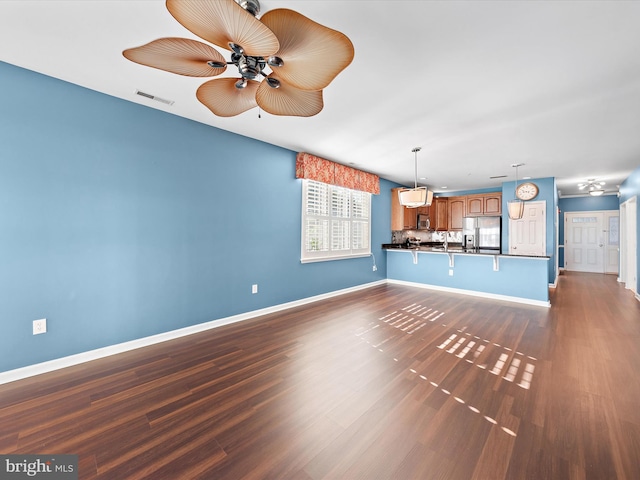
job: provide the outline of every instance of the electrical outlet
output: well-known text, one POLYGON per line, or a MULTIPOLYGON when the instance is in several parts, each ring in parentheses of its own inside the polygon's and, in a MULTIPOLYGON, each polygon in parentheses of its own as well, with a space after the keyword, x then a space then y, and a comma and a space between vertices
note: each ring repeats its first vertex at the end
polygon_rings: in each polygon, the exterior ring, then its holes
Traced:
POLYGON ((47 330, 46 325, 46 318, 44 319, 34 320, 33 323, 33 335, 42 334, 42 333, 46 333, 47 330))
POLYGON ((453 276, 454 272, 453 269, 449 269, 449 276, 453 276))
POLYGON ((258 286, 257 284, 253 284, 252 287, 252 294, 257 294, 258 292, 258 286))
POLYGON ((374 272, 377 271, 377 267, 375 264, 372 268, 372 269, 374 272))

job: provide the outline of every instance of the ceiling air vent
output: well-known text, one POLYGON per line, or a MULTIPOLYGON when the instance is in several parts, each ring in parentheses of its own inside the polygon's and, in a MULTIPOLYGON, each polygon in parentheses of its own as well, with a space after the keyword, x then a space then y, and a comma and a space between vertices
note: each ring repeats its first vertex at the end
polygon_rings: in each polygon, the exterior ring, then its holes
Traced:
POLYGON ((167 105, 173 105, 175 101, 165 99, 139 90, 136 90, 136 94, 167 105))
POLYGON ((494 179, 505 178, 508 176, 506 175, 500 175, 496 176, 492 176, 488 178, 490 179, 494 179))

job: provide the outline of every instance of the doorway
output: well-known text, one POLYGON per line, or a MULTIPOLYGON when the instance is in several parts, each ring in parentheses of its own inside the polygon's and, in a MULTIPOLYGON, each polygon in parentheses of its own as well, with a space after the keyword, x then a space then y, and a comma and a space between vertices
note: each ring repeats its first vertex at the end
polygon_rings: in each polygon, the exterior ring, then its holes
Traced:
POLYGON ((566 212, 565 217, 565 270, 570 271, 597 273, 608 273, 617 274, 619 269, 619 213, 615 211, 587 211, 585 212, 566 212))
POLYGON ((521 219, 517 220, 509 219, 509 253, 515 255, 546 256, 546 218, 545 214, 546 206, 546 201, 538 201, 536 202, 525 202, 523 215, 521 219))

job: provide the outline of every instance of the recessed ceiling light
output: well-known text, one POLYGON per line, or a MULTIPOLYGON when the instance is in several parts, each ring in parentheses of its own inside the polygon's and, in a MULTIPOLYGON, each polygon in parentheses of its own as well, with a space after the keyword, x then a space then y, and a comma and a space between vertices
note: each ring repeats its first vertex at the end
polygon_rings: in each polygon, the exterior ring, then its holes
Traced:
POLYGON ((445 189, 449 188, 447 186, 443 186, 439 188, 445 189))

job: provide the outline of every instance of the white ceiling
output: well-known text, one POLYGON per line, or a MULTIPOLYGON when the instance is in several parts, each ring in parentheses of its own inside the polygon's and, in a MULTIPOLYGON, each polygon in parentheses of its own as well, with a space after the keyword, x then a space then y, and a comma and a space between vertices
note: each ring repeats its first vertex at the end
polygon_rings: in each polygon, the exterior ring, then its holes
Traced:
POLYGON ((640 163, 640 1, 576 1, 262 0, 262 13, 275 8, 292 8, 317 22, 345 33, 355 45, 355 61, 324 90, 325 109, 313 118, 278 117, 252 110, 233 118, 217 118, 195 99, 195 90, 206 80, 179 76, 129 62, 120 52, 167 35, 198 39, 171 17, 162 0, 1 0, 0 5, 0 60, 99 91, 296 151, 303 151, 379 174, 385 178, 412 186, 414 179, 414 147, 420 146, 418 176, 437 192, 493 187, 515 178, 514 163, 523 163, 518 177, 556 177, 562 196, 579 193, 575 185, 590 178, 606 181, 611 193, 640 163), (175 102, 171 107, 134 95, 138 89, 175 102), (502 174, 508 178, 489 179, 502 174))

